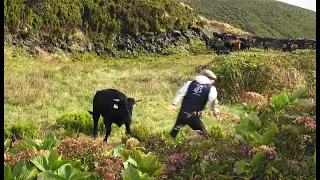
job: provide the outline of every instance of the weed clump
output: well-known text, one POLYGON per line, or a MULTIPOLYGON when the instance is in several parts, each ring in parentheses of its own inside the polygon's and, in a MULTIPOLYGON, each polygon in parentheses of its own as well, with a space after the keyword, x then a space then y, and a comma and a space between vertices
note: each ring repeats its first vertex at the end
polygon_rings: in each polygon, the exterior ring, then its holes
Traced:
MULTIPOLYGON (((90 135, 92 134, 93 124, 92 116, 87 112, 69 112, 64 114, 57 119, 56 124, 57 128, 63 128, 66 130, 72 131, 75 132, 82 133, 86 135, 90 135)), ((106 132, 105 130, 103 121, 100 118, 98 125, 98 130, 100 133, 104 133, 106 132)))
POLYGON ((32 138, 36 136, 38 132, 37 125, 35 122, 31 121, 21 121, 23 122, 16 123, 5 129, 5 135, 4 133, 5 138, 12 138, 14 141, 23 139, 28 138, 32 138))

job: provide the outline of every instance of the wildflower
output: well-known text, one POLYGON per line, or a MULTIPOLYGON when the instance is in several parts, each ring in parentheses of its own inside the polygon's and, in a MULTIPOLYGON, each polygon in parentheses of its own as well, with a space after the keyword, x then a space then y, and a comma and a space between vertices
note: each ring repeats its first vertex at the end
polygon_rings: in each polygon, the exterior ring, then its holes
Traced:
POLYGON ((265 152, 266 154, 265 158, 269 160, 271 160, 277 158, 277 152, 273 149, 275 148, 264 146, 266 145, 261 145, 263 146, 255 147, 249 151, 249 155, 252 157, 258 152, 265 152))
POLYGON ((189 153, 182 153, 180 154, 174 154, 168 157, 168 163, 165 168, 164 171, 168 173, 171 173, 177 171, 177 170, 182 168, 185 163, 187 159, 190 155, 189 153))
POLYGON ((314 120, 313 122, 313 119, 309 117, 304 117, 300 116, 296 118, 293 122, 294 125, 304 125, 311 131, 315 131, 316 129, 316 124, 314 120))
POLYGON ((126 147, 127 149, 131 149, 136 146, 140 144, 139 143, 138 139, 137 139, 133 137, 129 138, 126 142, 126 147))
POLYGON ((316 98, 315 97, 313 94, 305 94, 300 97, 303 98, 304 98, 312 100, 316 98))
POLYGON ((262 105, 266 104, 266 100, 261 94, 253 92, 248 92, 250 91, 246 92, 243 95, 243 100, 248 104, 255 104, 262 105))
POLYGON ((301 137, 304 143, 312 143, 312 137, 309 135, 301 135, 301 137))
POLYGON ((269 90, 264 93, 270 97, 275 94, 279 93, 280 92, 276 89, 272 89, 274 90, 269 90))
POLYGON ((237 123, 239 121, 239 117, 231 113, 224 112, 220 112, 219 115, 219 120, 230 120, 235 123, 237 123))

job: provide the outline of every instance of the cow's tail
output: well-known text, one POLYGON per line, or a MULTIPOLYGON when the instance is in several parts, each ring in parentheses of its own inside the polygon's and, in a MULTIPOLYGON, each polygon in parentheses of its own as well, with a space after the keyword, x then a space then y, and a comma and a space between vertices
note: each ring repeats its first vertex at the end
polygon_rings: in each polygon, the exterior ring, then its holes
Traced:
POLYGON ((97 111, 92 111, 88 110, 88 112, 92 115, 94 124, 93 127, 93 134, 92 134, 94 138, 96 138, 98 134, 98 123, 100 115, 100 113, 95 112, 97 111))

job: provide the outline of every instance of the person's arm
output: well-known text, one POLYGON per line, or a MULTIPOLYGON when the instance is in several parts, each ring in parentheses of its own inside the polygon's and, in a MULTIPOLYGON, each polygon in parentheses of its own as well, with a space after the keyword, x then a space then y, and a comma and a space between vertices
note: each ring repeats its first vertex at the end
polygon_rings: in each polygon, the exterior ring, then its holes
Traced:
POLYGON ((210 107, 211 111, 216 112, 220 112, 218 108, 215 106, 218 104, 217 95, 217 91, 215 87, 213 86, 212 85, 210 92, 208 96, 208 103, 210 107))
POLYGON ((182 98, 186 95, 188 89, 190 84, 192 81, 189 81, 185 83, 182 88, 179 89, 181 90, 178 90, 172 102, 172 105, 177 106, 182 98))

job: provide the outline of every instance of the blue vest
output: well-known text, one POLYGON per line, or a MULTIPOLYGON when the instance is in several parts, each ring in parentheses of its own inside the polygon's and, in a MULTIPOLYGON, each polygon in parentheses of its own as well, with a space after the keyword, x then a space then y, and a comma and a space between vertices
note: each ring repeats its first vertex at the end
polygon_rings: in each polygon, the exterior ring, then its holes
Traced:
POLYGON ((197 112, 203 110, 208 100, 208 96, 210 92, 211 86, 211 84, 201 84, 196 81, 192 81, 189 86, 186 94, 183 99, 180 111, 183 112, 191 113, 195 111, 197 112))

